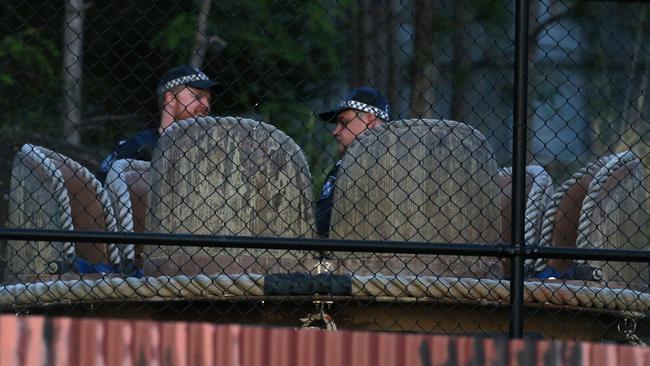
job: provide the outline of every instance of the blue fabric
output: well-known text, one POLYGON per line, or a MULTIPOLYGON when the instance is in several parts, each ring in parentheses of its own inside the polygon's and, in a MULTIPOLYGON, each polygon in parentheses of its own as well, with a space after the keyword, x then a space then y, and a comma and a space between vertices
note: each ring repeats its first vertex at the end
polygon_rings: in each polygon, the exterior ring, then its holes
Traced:
POLYGON ((537 273, 534 277, 534 278, 541 279, 548 279, 551 277, 557 278, 557 279, 561 278, 562 274, 561 274, 553 268, 551 267, 547 267, 541 272, 537 273))
MULTIPOLYGON (((121 270, 109 264, 100 263, 96 264, 92 264, 86 260, 75 256, 74 265, 75 269, 77 273, 83 274, 100 273, 107 273, 122 274, 121 270)), ((136 267, 128 269, 127 277, 141 278, 145 276, 142 270, 136 267)))
POLYGON ((123 274, 127 277, 141 278, 145 276, 144 275, 143 270, 137 267, 134 263, 130 261, 123 262, 124 267, 123 270, 123 274))
POLYGON ((127 274, 126 277, 141 278, 145 277, 144 276, 144 273, 142 269, 136 268, 134 272, 132 273, 127 274))
MULTIPOLYGON (((541 272, 537 273, 534 277, 538 279, 548 279, 552 277, 556 279, 586 279, 584 278, 576 278, 581 276, 578 272, 578 265, 574 262, 566 271, 562 272, 558 272, 555 268, 548 266, 541 272)), ((584 273, 581 275, 584 276, 584 273)))
POLYGON ((321 191, 320 197, 316 204, 316 230, 319 236, 324 237, 329 236, 331 213, 333 205, 333 193, 338 172, 342 162, 338 160, 335 165, 328 175, 322 188, 321 191))
POLYGON ((100 273, 120 273, 119 269, 117 269, 111 265, 102 263, 94 264, 90 263, 84 259, 75 256, 74 264, 76 271, 81 274, 100 273))
POLYGON ((150 161, 153 149, 160 135, 156 129, 149 129, 140 132, 129 139, 120 141, 115 149, 101 162, 100 169, 95 176, 103 183, 111 166, 116 160, 123 159, 135 159, 147 161, 150 161))

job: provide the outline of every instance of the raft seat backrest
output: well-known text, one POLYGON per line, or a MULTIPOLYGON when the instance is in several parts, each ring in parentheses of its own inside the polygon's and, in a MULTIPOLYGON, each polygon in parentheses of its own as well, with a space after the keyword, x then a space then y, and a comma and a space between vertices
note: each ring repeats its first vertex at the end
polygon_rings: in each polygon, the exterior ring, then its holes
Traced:
MULTIPOLYGON (((647 250, 650 246, 644 236, 644 229, 648 224, 648 216, 645 210, 647 195, 644 185, 644 168, 639 158, 630 151, 615 155, 598 172, 590 185, 581 210, 577 232, 576 247, 581 248, 647 250)), ((635 283, 648 286, 648 263, 605 262, 601 261, 587 261, 590 266, 597 269, 604 281, 617 281, 629 284, 635 283)))
MULTIPOLYGON (((116 217, 118 231, 132 232, 141 233, 145 232, 145 226, 146 216, 148 212, 148 202, 150 198, 151 187, 149 174, 150 162, 130 159, 122 159, 114 162, 107 176, 106 185, 116 217)), ((142 265, 142 245, 126 245, 122 246, 122 259, 133 260, 140 268, 142 265)))
MULTIPOLYGON (((484 136, 469 125, 453 121, 416 119, 393 121, 367 131, 349 146, 342 160, 334 190, 330 238, 348 240, 379 240, 442 243, 498 243, 501 231, 499 188, 496 181, 498 168, 492 151, 484 136)), ((406 255, 358 253, 335 253, 336 258, 349 258, 342 267, 355 273, 424 274, 470 276, 486 276, 495 267, 482 259, 434 256, 411 259, 406 255)))
MULTIPOLYGON (((597 197, 589 192, 594 190, 594 184, 611 187, 607 189, 603 189, 602 192, 608 192, 623 180, 617 179, 632 175, 624 173, 629 165, 636 160, 633 154, 629 151, 621 153, 608 155, 582 168, 560 186, 553 196, 551 202, 544 215, 540 245, 570 248, 585 246, 585 238, 602 229, 599 223, 596 224, 593 210, 584 211, 586 207, 599 205, 598 201, 602 201, 604 196, 597 197), (619 167, 611 169, 615 165, 619 167)), ((542 271, 547 265, 562 273, 568 269, 575 262, 565 259, 549 259, 548 261, 538 260, 535 265, 535 271, 542 271)), ((626 209, 615 203, 616 208, 626 209)), ((626 194, 618 198, 623 199, 626 194)))
MULTIPOLYGON (((57 169, 61 172, 69 198, 73 229, 77 231, 115 231, 115 217, 106 190, 94 175, 85 167, 71 158, 43 147, 33 147, 49 158, 57 169)), ((99 243, 87 243, 77 242, 75 246, 76 255, 81 258, 93 264, 100 263, 109 263, 117 266, 119 262, 117 249, 113 244, 99 243)))
MULTIPOLYGON (((533 222, 527 223, 533 232, 526 236, 526 245, 534 245, 538 244, 543 211, 552 189, 552 182, 546 172, 539 166, 526 166, 526 194, 527 200, 525 214, 526 220, 533 220, 533 222), (536 190, 541 190, 541 192, 534 191, 533 186, 536 182, 536 178, 540 178, 542 175, 544 179, 542 182, 537 182, 536 190)), ((501 238, 504 243, 511 243, 512 203, 512 177, 511 168, 502 168, 497 178, 497 182, 500 188, 502 225, 501 238)))
POLYGON ((148 210, 148 202, 151 191, 149 172, 147 171, 140 172, 136 171, 131 171, 124 174, 127 183, 129 187, 129 192, 131 197, 131 201, 133 212, 133 224, 134 222, 133 232, 142 233, 146 231, 145 227, 146 217, 148 210))
MULTIPOLYGON (((148 232, 225 235, 240 236, 305 238, 313 237, 313 205, 309 167, 301 149, 288 135, 271 125, 250 119, 230 117, 206 117, 177 122, 164 131, 153 154, 151 165, 151 204, 145 227, 148 232)), ((144 250, 145 274, 241 273, 251 271, 301 271, 300 261, 308 256, 301 251, 207 247, 188 247, 147 245, 144 250)))
POLYGON ((585 175, 567 190, 565 195, 559 203, 558 207, 558 211, 556 215, 556 221, 551 240, 552 246, 559 247, 575 247, 577 236, 577 228, 579 220, 579 216, 583 201, 586 196, 588 186, 593 179, 593 175, 585 175))
MULTIPOLYGON (((75 163, 70 158, 52 152, 49 157, 55 165, 62 173, 68 193, 72 218, 73 227, 75 231, 109 231, 105 215, 105 210, 100 200, 98 200, 98 190, 91 184, 95 176, 83 174, 80 169, 74 169, 75 163)), ((76 248, 77 256, 85 259, 92 263, 106 262, 108 257, 107 243, 77 243, 76 248)))
MULTIPOLYGON (((23 228, 72 230, 115 231, 115 224, 113 214, 102 186, 88 170, 73 159, 40 146, 25 144, 15 157, 12 173, 9 226, 23 228)), ((70 265, 75 256, 93 264, 104 263, 120 264, 113 246, 100 243, 57 243, 22 241, 11 241, 6 249, 7 255, 12 257, 7 266, 7 274, 13 275, 37 276, 44 273, 58 273, 65 270, 72 270, 70 265), (67 263, 64 268, 62 263, 67 263)))
MULTIPOLYGON (((53 167, 42 162, 48 158, 37 155, 31 145, 24 145, 17 153, 13 161, 11 177, 11 186, 9 194, 7 226, 14 228, 26 228, 72 230, 72 222, 66 190, 58 191, 56 187, 62 187, 64 182, 57 180, 52 171, 53 167)), ((65 255, 63 242, 51 242, 19 241, 12 241, 0 242, 0 253, 6 260, 2 268, 5 283, 19 282, 25 280, 31 280, 36 276, 49 273, 48 264, 52 261, 62 261, 65 255)))
MULTIPOLYGON (((569 248, 574 248, 576 245, 577 233, 580 211, 589 186, 595 175, 602 165, 602 161, 597 161, 587 165, 575 173, 559 187, 553 196, 548 206, 545 210, 540 241, 540 246, 549 246, 569 248)), ((547 261, 541 259, 536 262, 535 267, 535 271, 542 271, 547 264, 561 273, 568 269, 572 262, 564 259, 550 259, 547 261)))

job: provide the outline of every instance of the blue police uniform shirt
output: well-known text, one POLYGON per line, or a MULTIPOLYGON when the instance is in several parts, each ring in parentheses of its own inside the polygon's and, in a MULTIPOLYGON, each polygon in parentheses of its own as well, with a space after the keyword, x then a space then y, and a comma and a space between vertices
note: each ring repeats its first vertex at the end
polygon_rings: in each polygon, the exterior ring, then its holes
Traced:
POLYGON ((336 163, 333 169, 329 172, 321 190, 320 197, 316 204, 316 230, 319 236, 323 237, 327 237, 329 233, 330 227, 331 214, 333 205, 333 194, 338 172, 342 162, 340 159, 336 163))
POLYGON ((129 139, 120 141, 117 146, 101 163, 99 172, 96 175, 101 182, 105 181, 108 172, 111 166, 116 160, 123 159, 135 159, 147 161, 151 161, 153 149, 160 135, 156 129, 148 129, 140 132, 129 139))

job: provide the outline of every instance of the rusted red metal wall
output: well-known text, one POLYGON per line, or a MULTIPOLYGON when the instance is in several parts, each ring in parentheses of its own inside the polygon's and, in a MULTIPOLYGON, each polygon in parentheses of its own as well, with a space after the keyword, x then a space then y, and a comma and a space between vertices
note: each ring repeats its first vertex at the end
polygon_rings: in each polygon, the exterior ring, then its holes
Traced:
POLYGON ((650 349, 621 345, 550 341, 509 341, 505 339, 495 339, 349 331, 328 332, 314 330, 216 325, 197 323, 30 317, 5 316, 0 316, 0 366, 19 365, 219 365, 227 366, 330 365, 380 366, 385 365, 451 366, 456 365, 600 365, 617 366, 650 365, 650 349))

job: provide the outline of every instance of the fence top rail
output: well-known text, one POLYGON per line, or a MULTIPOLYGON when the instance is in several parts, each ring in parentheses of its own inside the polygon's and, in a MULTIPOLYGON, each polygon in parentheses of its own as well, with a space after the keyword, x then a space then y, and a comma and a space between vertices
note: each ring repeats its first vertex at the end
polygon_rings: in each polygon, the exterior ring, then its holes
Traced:
POLYGON ((0 228, 0 240, 76 241, 83 242, 110 242, 120 244, 154 244, 162 246, 176 246, 183 247, 196 246, 234 248, 251 248, 297 250, 332 251, 349 251, 406 254, 464 255, 487 256, 505 258, 518 256, 529 258, 591 259, 631 262, 650 262, 650 252, 641 250, 568 248, 542 247, 537 246, 517 248, 508 244, 469 243, 402 242, 367 240, 344 240, 297 238, 257 237, 217 235, 174 234, 162 233, 131 233, 88 231, 78 232, 54 230, 14 229, 0 228))

